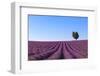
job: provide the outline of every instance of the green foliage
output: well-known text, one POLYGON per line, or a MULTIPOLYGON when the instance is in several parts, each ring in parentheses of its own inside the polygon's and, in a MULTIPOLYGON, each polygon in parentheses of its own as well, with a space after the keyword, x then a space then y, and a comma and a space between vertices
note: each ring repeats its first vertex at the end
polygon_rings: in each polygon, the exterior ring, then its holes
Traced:
POLYGON ((77 40, 79 37, 79 36, 78 32, 72 32, 72 34, 73 38, 77 40))

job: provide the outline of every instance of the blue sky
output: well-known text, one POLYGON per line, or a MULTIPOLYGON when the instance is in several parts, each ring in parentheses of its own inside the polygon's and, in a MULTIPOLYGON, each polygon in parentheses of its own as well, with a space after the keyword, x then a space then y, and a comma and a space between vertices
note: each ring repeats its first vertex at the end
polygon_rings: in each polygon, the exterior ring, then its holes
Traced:
POLYGON ((70 40, 74 40, 72 36, 72 32, 78 32, 79 34, 79 40, 89 39, 88 38, 88 17, 68 16, 45 16, 39 15, 41 16, 37 15, 29 15, 28 18, 28 22, 29 20, 28 24, 29 30, 28 28, 29 32, 29 40, 32 41, 63 41, 70 40))

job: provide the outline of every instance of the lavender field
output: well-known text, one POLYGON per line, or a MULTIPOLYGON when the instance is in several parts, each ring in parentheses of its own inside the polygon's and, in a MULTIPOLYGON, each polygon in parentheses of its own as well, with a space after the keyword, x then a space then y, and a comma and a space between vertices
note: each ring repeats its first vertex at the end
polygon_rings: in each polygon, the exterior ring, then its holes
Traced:
POLYGON ((88 58, 88 40, 74 40, 72 41, 28 41, 28 59, 29 61, 34 60, 46 60, 61 59, 75 59, 84 58, 88 58))

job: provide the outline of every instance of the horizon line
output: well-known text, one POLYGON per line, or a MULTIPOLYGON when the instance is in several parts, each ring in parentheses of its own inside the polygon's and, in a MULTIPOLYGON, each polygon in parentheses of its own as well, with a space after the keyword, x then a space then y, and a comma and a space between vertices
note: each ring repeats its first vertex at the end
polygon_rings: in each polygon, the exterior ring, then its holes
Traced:
MULTIPOLYGON (((37 40, 36 42, 59 42, 60 40, 56 41, 57 40, 51 41, 52 40, 48 41, 44 40, 46 41, 40 40, 42 41, 37 40)), ((83 39, 85 40, 62 40, 63 41, 86 41, 87 40, 88 42, 88 39, 83 39)), ((29 40, 27 41, 31 41, 33 40, 29 40)), ((34 41, 35 43, 35 40, 34 41)))

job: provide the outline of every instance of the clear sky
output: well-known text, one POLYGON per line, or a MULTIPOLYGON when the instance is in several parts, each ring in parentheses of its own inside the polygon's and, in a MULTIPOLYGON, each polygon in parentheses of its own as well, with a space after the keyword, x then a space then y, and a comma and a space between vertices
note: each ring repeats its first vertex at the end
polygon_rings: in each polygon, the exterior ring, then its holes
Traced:
POLYGON ((28 28, 29 32, 29 40, 32 41, 63 41, 70 40, 74 40, 72 36, 72 32, 78 32, 79 34, 79 40, 89 39, 88 38, 88 17, 84 17, 72 16, 43 16, 39 15, 41 16, 37 15, 38 16, 34 15, 29 15, 28 18, 28 24, 29 30, 28 28))

